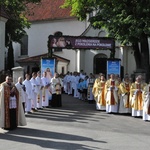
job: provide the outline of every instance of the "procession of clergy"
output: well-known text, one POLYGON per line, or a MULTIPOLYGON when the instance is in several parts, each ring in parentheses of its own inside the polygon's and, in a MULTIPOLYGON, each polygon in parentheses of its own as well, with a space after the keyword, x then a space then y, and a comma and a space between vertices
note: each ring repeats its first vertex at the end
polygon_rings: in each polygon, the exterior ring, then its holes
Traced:
POLYGON ((114 74, 111 74, 108 80, 106 80, 104 75, 100 73, 98 77, 96 79, 93 74, 90 74, 88 78, 85 73, 81 73, 78 75, 77 73, 73 74, 74 75, 68 73, 64 78, 63 83, 64 81, 64 89, 65 93, 72 94, 73 94, 73 96, 78 98, 82 100, 86 100, 86 98, 89 102, 94 100, 96 103, 96 110, 102 110, 107 112, 108 113, 115 113, 126 114, 130 115, 134 117, 140 117, 145 121, 146 121, 150 120, 150 83, 144 83, 141 75, 137 76, 134 82, 131 81, 131 79, 127 73, 121 82, 121 80, 119 76, 114 74))
POLYGON ((63 92, 69 95, 73 95, 74 97, 84 101, 95 102, 97 110, 106 110, 107 113, 124 113, 130 114, 135 117, 142 117, 144 121, 150 120, 150 84, 147 84, 142 81, 142 76, 137 76, 135 82, 132 83, 128 75, 125 76, 122 82, 119 77, 112 73, 107 81, 104 75, 100 73, 96 79, 92 73, 88 76, 82 71, 79 73, 75 72, 73 73, 69 72, 65 75, 61 76, 56 72, 53 77, 49 71, 42 72, 42 78, 40 72, 33 72, 31 79, 29 74, 25 74, 25 80, 21 77, 18 78, 18 83, 14 84, 11 76, 6 76, 6 81, 0 84, 0 127, 9 130, 17 128, 17 126, 22 126, 26 125, 25 115, 34 112, 49 106, 54 107, 62 107, 61 94, 63 92))

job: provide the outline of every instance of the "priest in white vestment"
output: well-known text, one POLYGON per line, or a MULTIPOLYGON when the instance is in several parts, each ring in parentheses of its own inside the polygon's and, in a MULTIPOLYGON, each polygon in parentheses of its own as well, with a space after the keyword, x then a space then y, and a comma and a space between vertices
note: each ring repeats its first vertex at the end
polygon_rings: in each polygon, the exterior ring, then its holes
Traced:
POLYGON ((20 77, 19 76, 18 81, 15 85, 19 93, 19 96, 22 102, 24 113, 25 111, 25 104, 26 96, 25 89, 25 85, 22 83, 23 81, 22 77, 20 77))
POLYGON ((53 78, 51 80, 51 87, 52 95, 51 106, 54 107, 61 107, 62 105, 61 96, 62 92, 61 94, 61 88, 63 84, 61 79, 59 77, 58 73, 55 73, 53 78))

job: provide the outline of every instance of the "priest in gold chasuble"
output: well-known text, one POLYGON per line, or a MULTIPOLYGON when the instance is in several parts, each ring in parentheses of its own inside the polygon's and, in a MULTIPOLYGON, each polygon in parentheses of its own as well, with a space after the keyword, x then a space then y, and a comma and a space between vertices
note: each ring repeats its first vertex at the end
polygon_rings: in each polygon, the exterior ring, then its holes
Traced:
POLYGON ((111 78, 107 80, 105 85, 105 89, 106 105, 106 112, 108 113, 112 113, 110 112, 114 113, 117 113, 118 111, 118 90, 119 84, 118 80, 115 79, 115 75, 113 74, 111 74, 110 77, 111 78))
POLYGON ((132 84, 130 90, 130 99, 132 110, 132 116, 142 116, 143 114, 143 94, 145 87, 147 84, 142 82, 142 78, 143 77, 139 76, 135 79, 137 80, 133 83, 132 84))
POLYGON ((94 96, 94 98, 96 102, 96 110, 106 110, 106 101, 104 96, 106 95, 104 95, 105 93, 104 94, 105 81, 106 83, 105 78, 103 74, 100 74, 98 78, 97 77, 94 83, 94 85, 92 91, 92 92, 94 96))
POLYGON ((150 81, 149 84, 146 86, 145 86, 143 94, 143 120, 146 121, 150 120, 150 81))
POLYGON ((124 79, 123 83, 122 81, 119 87, 120 100, 119 107, 119 113, 131 113, 131 107, 129 97, 130 99, 130 90, 131 82, 129 80, 129 76, 125 76, 124 79))

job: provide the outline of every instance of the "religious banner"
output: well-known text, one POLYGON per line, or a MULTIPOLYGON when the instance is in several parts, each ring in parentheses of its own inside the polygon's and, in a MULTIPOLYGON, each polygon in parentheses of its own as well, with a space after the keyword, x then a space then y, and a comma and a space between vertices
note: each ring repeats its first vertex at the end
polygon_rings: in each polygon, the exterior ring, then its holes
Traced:
POLYGON ((69 49, 101 49, 108 50, 106 49, 112 50, 114 49, 114 45, 115 43, 113 38, 103 37, 93 37, 77 36, 56 36, 50 35, 49 38, 48 44, 49 48, 53 48, 56 49, 60 48, 60 49, 64 48, 69 49))
POLYGON ((121 66, 120 63, 120 59, 115 59, 117 60, 113 59, 115 60, 107 60, 107 79, 109 79, 110 75, 113 74, 118 75, 120 78, 120 72, 121 74, 120 70, 121 66))
POLYGON ((55 72, 55 59, 53 58, 42 58, 41 61, 41 73, 44 74, 42 73, 46 71, 47 72, 47 76, 49 79, 53 77, 55 72))

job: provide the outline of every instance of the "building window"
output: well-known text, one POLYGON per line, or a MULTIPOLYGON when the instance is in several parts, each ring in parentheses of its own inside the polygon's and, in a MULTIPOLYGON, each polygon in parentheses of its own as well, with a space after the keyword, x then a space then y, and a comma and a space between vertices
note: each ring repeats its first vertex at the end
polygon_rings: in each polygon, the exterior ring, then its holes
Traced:
POLYGON ((23 36, 23 38, 21 40, 21 55, 28 55, 28 35, 27 35, 23 36))
POLYGON ((61 72, 63 75, 64 73, 64 69, 65 71, 64 67, 62 67, 61 72))

